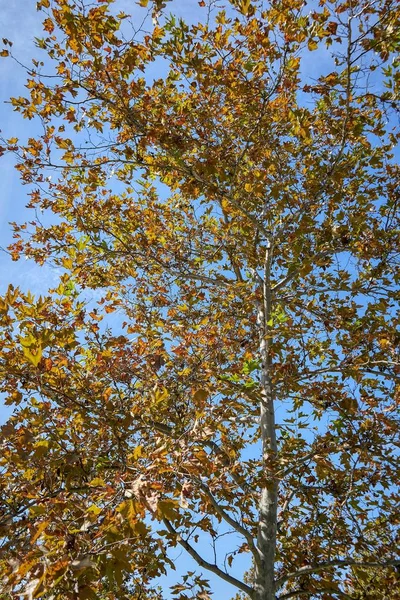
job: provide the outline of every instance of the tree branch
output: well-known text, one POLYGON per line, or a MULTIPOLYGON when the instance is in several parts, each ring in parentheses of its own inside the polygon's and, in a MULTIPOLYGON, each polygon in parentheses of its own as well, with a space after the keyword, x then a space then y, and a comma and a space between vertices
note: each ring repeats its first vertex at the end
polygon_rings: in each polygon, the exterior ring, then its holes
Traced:
POLYGON ((302 595, 307 595, 322 594, 326 593, 335 594, 343 598, 353 599, 353 596, 339 590, 332 588, 324 588, 319 590, 310 590, 312 591, 304 590, 298 590, 290 592, 281 596, 277 597, 277 600, 287 600, 287 599, 302 595))
MULTIPOLYGON (((288 580, 305 575, 319 572, 328 569, 336 567, 343 568, 349 566, 353 566, 371 568, 382 568, 400 565, 400 559, 395 559, 383 562, 375 561, 359 561, 351 559, 339 559, 312 565, 306 567, 302 567, 295 572, 290 573, 277 580, 277 586, 281 587, 288 580)), ((285 595, 280 598, 286 597, 285 595)))
POLYGON ((299 273, 301 268, 304 267, 304 264, 315 263, 315 261, 328 256, 331 255, 348 250, 348 248, 341 246, 336 248, 332 248, 328 250, 322 251, 312 256, 299 267, 292 270, 291 271, 289 267, 289 273, 279 281, 271 288, 271 292, 274 293, 278 291, 284 287, 294 279, 299 273))
POLYGON ((353 372, 356 370, 361 373, 371 374, 377 376, 383 377, 387 379, 400 380, 400 375, 393 373, 389 373, 384 371, 380 371, 369 368, 366 368, 365 364, 359 364, 355 363, 353 364, 344 364, 343 366, 320 368, 322 369, 316 369, 302 374, 295 378, 294 377, 294 381, 299 382, 310 378, 316 376, 329 373, 344 373, 344 371, 348 370, 348 376, 351 376, 351 371, 353 368, 353 372))
POLYGON ((164 518, 163 521, 168 531, 173 535, 174 535, 177 541, 200 566, 212 572, 219 577, 245 593, 252 598, 253 589, 241 581, 222 570, 215 564, 210 563, 201 557, 193 547, 185 540, 181 536, 175 528, 174 528, 169 520, 164 518))
POLYGON ((201 489, 205 494, 210 501, 212 505, 215 510, 221 517, 225 521, 232 526, 232 528, 245 538, 254 557, 255 562, 258 564, 260 563, 260 558, 259 553, 254 543, 253 535, 243 527, 224 510, 217 501, 212 493, 209 489, 204 483, 199 480, 195 480, 201 489))

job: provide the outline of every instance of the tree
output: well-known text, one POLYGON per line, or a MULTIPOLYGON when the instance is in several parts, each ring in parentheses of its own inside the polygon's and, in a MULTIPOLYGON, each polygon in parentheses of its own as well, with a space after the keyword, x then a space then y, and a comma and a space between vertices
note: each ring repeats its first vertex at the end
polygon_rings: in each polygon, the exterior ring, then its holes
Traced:
MULTIPOLYGON (((3 152, 15 152, 22 181, 30 187, 30 205, 35 215, 29 224, 13 224, 15 239, 9 251, 16 261, 21 255, 58 268, 60 285, 38 298, 11 285, 0 302, 2 391, 16 410, 2 429, 1 516, 3 542, 0 566, 6 597, 119 600, 161 598, 156 578, 174 568, 169 551, 179 544, 198 566, 174 585, 171 594, 178 599, 210 597, 209 571, 252 600, 303 598, 400 598, 399 569, 398 421, 399 171, 395 148, 398 141, 400 12, 395 0, 324 0, 310 7, 298 0, 193 2, 194 24, 169 14, 175 3, 141 1, 130 19, 119 0, 39 0, 38 9, 44 11, 44 38, 36 41, 45 58, 27 67, 27 97, 12 98, 13 109, 42 125, 43 134, 24 141, 4 139, 3 152), (245 553, 252 559, 250 571, 243 580, 237 556, 245 553)), ((12 59, 11 42, 4 40, 3 55, 12 59)))

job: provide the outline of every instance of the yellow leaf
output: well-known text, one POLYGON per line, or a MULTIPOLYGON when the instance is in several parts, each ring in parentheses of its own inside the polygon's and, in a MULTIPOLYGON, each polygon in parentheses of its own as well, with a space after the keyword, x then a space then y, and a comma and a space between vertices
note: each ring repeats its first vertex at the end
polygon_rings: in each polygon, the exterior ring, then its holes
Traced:
POLYGON ((136 523, 138 515, 142 513, 142 508, 136 500, 132 499, 128 499, 121 503, 116 509, 126 520, 132 526, 136 523))
POLYGON ((156 387, 154 391, 154 399, 155 403, 160 403, 166 399, 168 398, 169 394, 168 395, 168 390, 164 387, 158 388, 160 387, 156 387))
POLYGON ((62 264, 65 269, 71 269, 71 268, 73 264, 73 260, 71 258, 67 258, 66 257, 62 258, 62 264))
POLYGON ((81 47, 77 40, 73 38, 71 38, 68 40, 68 44, 71 49, 72 50, 78 53, 79 52, 81 47))
POLYGON ((356 399, 349 396, 344 396, 342 403, 341 401, 341 406, 346 410, 351 412, 355 412, 358 408, 358 404, 356 399))
POLYGON ((176 520, 179 516, 178 506, 178 502, 174 500, 162 500, 158 502, 157 511, 159 517, 168 519, 172 521, 176 520))
POLYGON ((30 347, 34 345, 36 345, 37 341, 35 337, 30 333, 24 338, 20 338, 20 342, 23 347, 30 347))
POLYGON ((315 468, 317 475, 319 479, 323 479, 327 477, 332 475, 332 467, 330 463, 325 459, 316 455, 315 457, 316 461, 316 465, 315 468))
POLYGON ((23 347, 23 351, 24 355, 35 367, 38 366, 42 356, 42 349, 39 345, 35 350, 33 353, 30 348, 26 347, 23 347))
POLYGON ((249 11, 251 4, 251 0, 241 0, 239 7, 242 13, 242 14, 246 15, 250 12, 249 11))
POLYGON ((385 349, 391 346, 390 341, 386 338, 382 338, 377 341, 382 349, 385 349))
POLYGON ((7 303, 0 299, 0 314, 6 314, 8 311, 8 307, 7 303))
POLYGON ((87 509, 87 512, 92 514, 97 515, 101 513, 102 509, 98 506, 94 504, 87 509))
POLYGON ((52 521, 44 521, 40 523, 39 524, 33 537, 31 540, 31 544, 34 544, 36 541, 41 535, 50 523, 52 521))
POLYGON ((89 485, 93 487, 105 487, 105 481, 102 479, 97 477, 90 481, 89 485))
POLYGON ((134 461, 135 461, 142 456, 143 452, 143 447, 142 445, 138 445, 130 455, 129 458, 134 461))
POLYGON ((68 151, 62 157, 63 160, 68 164, 73 164, 74 159, 74 155, 72 152, 68 151))

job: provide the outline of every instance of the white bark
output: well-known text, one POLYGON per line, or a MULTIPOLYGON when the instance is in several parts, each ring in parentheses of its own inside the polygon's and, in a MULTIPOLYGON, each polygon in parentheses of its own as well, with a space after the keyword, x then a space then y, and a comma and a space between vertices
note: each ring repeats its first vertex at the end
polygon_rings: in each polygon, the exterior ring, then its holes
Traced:
POLYGON ((274 407, 273 389, 271 381, 269 351, 270 337, 269 333, 271 314, 271 293, 270 276, 272 256, 272 246, 268 244, 265 259, 263 283, 263 301, 258 310, 258 323, 260 335, 261 381, 260 421, 262 450, 262 456, 267 483, 261 492, 259 506, 259 517, 257 543, 260 559, 259 564, 255 566, 255 579, 254 600, 275 600, 274 568, 276 545, 277 515, 277 502, 278 484, 274 472, 276 468, 277 446, 274 407))

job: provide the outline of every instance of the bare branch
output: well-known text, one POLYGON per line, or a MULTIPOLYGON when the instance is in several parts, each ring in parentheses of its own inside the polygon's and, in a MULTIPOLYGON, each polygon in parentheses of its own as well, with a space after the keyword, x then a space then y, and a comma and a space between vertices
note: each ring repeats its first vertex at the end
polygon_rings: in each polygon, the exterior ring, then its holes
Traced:
POLYGON ((163 521, 168 531, 175 537, 177 541, 200 566, 212 572, 224 580, 245 593, 252 598, 253 593, 253 589, 241 581, 222 570, 215 564, 210 563, 201 557, 193 547, 185 540, 181 536, 178 531, 174 528, 169 520, 163 518, 163 521))
POLYGON ((278 291, 284 287, 298 275, 300 271, 300 269, 304 267, 304 264, 312 264, 318 260, 334 254, 348 250, 348 248, 341 246, 336 248, 332 248, 328 250, 322 251, 308 258, 299 268, 289 269, 288 274, 275 284, 271 289, 272 293, 274 293, 278 291))
POLYGON ((319 452, 315 450, 313 450, 301 458, 292 463, 290 466, 281 471, 277 471, 277 475, 281 480, 285 477, 295 469, 297 468, 311 459, 319 452))
POLYGON ((199 480, 196 480, 198 485, 205 494, 210 501, 212 505, 215 510, 221 517, 224 520, 236 531, 245 538, 248 544, 249 548, 253 555, 256 563, 260 563, 260 558, 259 553, 254 543, 253 535, 243 527, 224 510, 217 501, 213 494, 205 484, 199 480))

